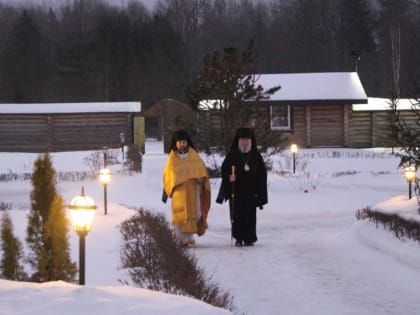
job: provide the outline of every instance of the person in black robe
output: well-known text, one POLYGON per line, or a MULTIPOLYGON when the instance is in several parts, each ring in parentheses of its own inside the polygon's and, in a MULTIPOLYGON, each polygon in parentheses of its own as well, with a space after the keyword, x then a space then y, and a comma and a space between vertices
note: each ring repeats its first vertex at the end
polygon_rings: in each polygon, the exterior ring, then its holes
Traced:
POLYGON ((230 150, 223 161, 221 170, 222 180, 216 202, 221 203, 229 199, 230 216, 232 227, 232 237, 236 240, 235 245, 239 247, 242 246, 251 246, 257 241, 256 228, 256 207, 262 208, 268 202, 267 193, 267 173, 265 164, 261 155, 257 149, 256 139, 253 131, 249 128, 238 128, 230 150))

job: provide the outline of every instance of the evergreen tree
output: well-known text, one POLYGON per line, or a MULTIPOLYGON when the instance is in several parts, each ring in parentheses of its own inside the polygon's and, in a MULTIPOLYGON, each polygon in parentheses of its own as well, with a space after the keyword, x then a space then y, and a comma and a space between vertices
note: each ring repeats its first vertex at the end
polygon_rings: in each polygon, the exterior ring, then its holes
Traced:
MULTIPOLYGON (((396 92, 391 99, 391 113, 390 118, 391 136, 401 147, 401 151, 396 155, 400 157, 399 167, 415 166, 416 170, 420 167, 420 98, 412 99, 411 111, 415 117, 411 122, 401 116, 401 112, 397 109, 399 101, 398 95, 396 92)), ((416 194, 419 207, 419 214, 420 212, 420 182, 418 178, 416 178, 414 184, 416 194)))
POLYGON ((14 280, 20 280, 22 281, 26 279, 26 275, 21 261, 23 257, 22 245, 18 238, 14 235, 13 230, 13 226, 12 221, 8 213, 4 211, 2 216, 0 229, 1 237, 0 241, 3 254, 0 264, 0 273, 5 279, 14 280))
POLYGON ((365 0, 340 0, 340 38, 343 42, 343 55, 348 55, 348 52, 353 51, 365 54, 373 52, 375 48, 373 29, 373 19, 369 5, 369 3, 365 0))
POLYGON ((93 36, 94 30, 94 26, 97 20, 96 15, 100 9, 99 4, 96 6, 93 1, 75 1, 71 4, 67 5, 63 8, 63 16, 60 23, 59 41, 56 48, 57 68, 57 80, 55 88, 59 91, 61 99, 68 101, 94 101, 98 100, 98 92, 94 85, 96 78, 94 77, 92 60, 90 58, 90 49, 89 45, 93 36))
POLYGON ((130 72, 131 85, 130 88, 144 103, 146 109, 151 105, 163 98, 181 99, 183 95, 182 87, 186 77, 185 55, 187 53, 179 33, 176 32, 165 18, 159 15, 154 15, 151 19, 144 21, 138 21, 133 24, 133 33, 132 47, 133 53, 133 62, 130 72))
MULTIPOLYGON (((224 48, 223 54, 216 52, 205 55, 198 73, 185 89, 186 96, 192 108, 199 109, 200 101, 207 100, 212 100, 204 109, 219 119, 220 125, 213 129, 213 124, 209 125, 209 138, 204 141, 208 146, 218 148, 218 151, 224 152, 228 151, 235 132, 237 128, 250 125, 251 120, 258 124, 264 120, 257 119, 258 108, 254 103, 267 98, 281 88, 278 86, 265 90, 262 86, 257 84, 258 76, 256 72, 258 53, 255 49, 252 40, 246 50, 241 52, 235 47, 224 48)), ((280 136, 270 137, 269 127, 262 125, 255 126, 259 135, 264 134, 264 139, 258 140, 263 150, 267 148, 268 143, 275 148, 283 140, 280 136)))
POLYGON ((44 227, 43 241, 47 250, 43 251, 39 260, 40 265, 39 272, 39 276, 41 280, 57 280, 72 281, 77 272, 77 268, 75 264, 71 262, 69 251, 69 245, 67 237, 69 223, 65 215, 65 209, 62 197, 58 195, 56 195, 53 201, 48 219, 44 227))
POLYGON ((95 30, 91 46, 90 58, 94 67, 97 79, 98 91, 102 91, 101 98, 107 101, 115 101, 128 99, 127 94, 129 93, 128 84, 128 71, 131 59, 131 24, 128 18, 127 14, 122 13, 118 15, 107 15, 101 18, 95 30))
POLYGON ((67 229, 63 203, 61 196, 58 195, 55 180, 55 173, 49 153, 46 153, 38 157, 34 164, 34 171, 31 178, 33 188, 31 192, 31 209, 28 217, 28 221, 26 241, 31 252, 28 258, 29 262, 36 272, 32 278, 37 281, 64 280, 72 280, 75 273, 75 266, 70 261, 69 256, 64 252, 68 252, 69 247, 67 239, 67 229), (54 270, 58 267, 64 270, 54 270))
POLYGON ((9 34, 0 57, 0 80, 1 84, 0 88, 4 100, 18 103, 40 101, 43 97, 42 93, 47 93, 48 89, 46 83, 47 77, 47 56, 44 45, 44 40, 39 29, 25 9, 20 16, 18 16, 9 34))
POLYGON ((391 114, 390 118, 391 134, 392 138, 401 146, 402 152, 397 154, 401 159, 400 166, 414 165, 417 169, 420 165, 420 99, 413 99, 411 111, 414 117, 413 121, 409 121, 401 116, 401 112, 397 109, 399 101, 398 96, 393 96, 390 101, 391 107, 391 114))

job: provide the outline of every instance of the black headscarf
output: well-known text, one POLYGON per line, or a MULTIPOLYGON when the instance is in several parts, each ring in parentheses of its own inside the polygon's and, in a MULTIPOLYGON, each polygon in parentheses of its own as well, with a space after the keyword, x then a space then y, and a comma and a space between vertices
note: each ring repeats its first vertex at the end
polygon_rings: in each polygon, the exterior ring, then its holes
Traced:
POLYGON ((185 130, 181 129, 176 131, 175 131, 172 137, 171 146, 171 150, 175 151, 177 150, 176 143, 178 141, 184 140, 187 141, 189 147, 190 147, 195 150, 195 148, 189 135, 185 130))
POLYGON ((231 152, 239 151, 238 145, 239 143, 239 139, 242 138, 247 138, 251 139, 252 144, 251 148, 251 152, 253 151, 257 151, 257 146, 255 134, 251 128, 247 128, 243 127, 238 129, 237 130, 234 139, 231 146, 231 152))

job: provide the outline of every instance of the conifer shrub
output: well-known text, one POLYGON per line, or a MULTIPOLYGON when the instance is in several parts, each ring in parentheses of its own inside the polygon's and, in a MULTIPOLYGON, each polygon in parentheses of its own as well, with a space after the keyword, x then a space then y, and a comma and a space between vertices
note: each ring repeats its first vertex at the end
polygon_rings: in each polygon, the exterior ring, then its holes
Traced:
MULTIPOLYGON (((197 260, 193 254, 174 240, 169 224, 163 214, 157 214, 140 208, 135 215, 122 223, 120 227, 123 243, 121 250, 121 256, 122 268, 126 270, 134 286, 174 294, 190 296, 215 306, 233 310, 233 300, 229 293, 224 291, 207 277, 204 270, 198 266, 197 260)), ((130 283, 125 281, 126 285, 130 283)))
POLYGON ((70 254, 70 247, 67 237, 69 230, 69 222, 65 214, 64 200, 60 195, 56 195, 51 206, 47 222, 45 224, 43 234, 43 240, 47 250, 43 251, 39 261, 39 268, 38 272, 40 279, 72 281, 77 273, 77 267, 75 263, 71 261, 70 254))
POLYGON ((3 211, 1 219, 0 232, 0 246, 2 253, 0 264, 0 273, 3 278, 10 280, 23 281, 27 279, 27 276, 24 270, 23 263, 23 249, 22 244, 18 238, 14 235, 13 228, 13 224, 11 219, 7 211, 3 211))
POLYGON ((28 262, 35 271, 31 276, 32 281, 40 282, 56 280, 73 281, 77 270, 75 263, 71 262, 70 258, 68 236, 68 223, 65 213, 64 205, 62 197, 57 193, 56 182, 56 173, 53 167, 49 152, 39 156, 34 163, 34 171, 31 178, 32 188, 30 197, 31 201, 31 208, 28 215, 28 223, 26 233, 26 241, 29 249, 28 262))

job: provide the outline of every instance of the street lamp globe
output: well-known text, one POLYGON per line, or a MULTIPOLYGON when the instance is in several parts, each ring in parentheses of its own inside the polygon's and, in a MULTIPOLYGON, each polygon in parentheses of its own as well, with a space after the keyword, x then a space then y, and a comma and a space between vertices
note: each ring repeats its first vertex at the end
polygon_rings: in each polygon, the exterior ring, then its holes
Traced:
POLYGON ((410 166, 405 168, 405 176, 407 181, 410 182, 414 181, 414 180, 416 177, 416 170, 414 166, 410 166))
POLYGON ((81 195, 73 198, 68 207, 70 211, 74 229, 79 236, 79 284, 84 286, 85 282, 85 253, 86 249, 85 240, 86 236, 90 230, 94 215, 97 207, 94 202, 93 199, 85 195, 83 186, 82 188, 81 195))
POLYGON ((409 185, 409 199, 413 198, 412 197, 412 183, 416 178, 416 168, 413 166, 410 166, 406 167, 404 171, 405 171, 405 176, 407 181, 409 185))
POLYGON ((108 185, 111 180, 111 174, 110 169, 106 168, 102 169, 101 169, 99 173, 100 180, 103 185, 108 185))
POLYGON ((107 186, 111 180, 111 173, 109 169, 107 168, 103 168, 105 169, 101 169, 99 173, 100 180, 104 188, 104 214, 107 215, 107 186))
POLYGON ((86 234, 90 231, 94 216, 95 212, 97 208, 93 199, 88 196, 86 196, 84 192, 84 188, 82 187, 81 195, 74 197, 70 203, 69 208, 73 225, 74 230, 79 234, 86 234))
POLYGON ((296 154, 298 150, 298 146, 296 144, 292 144, 291 147, 291 152, 294 154, 296 154))

